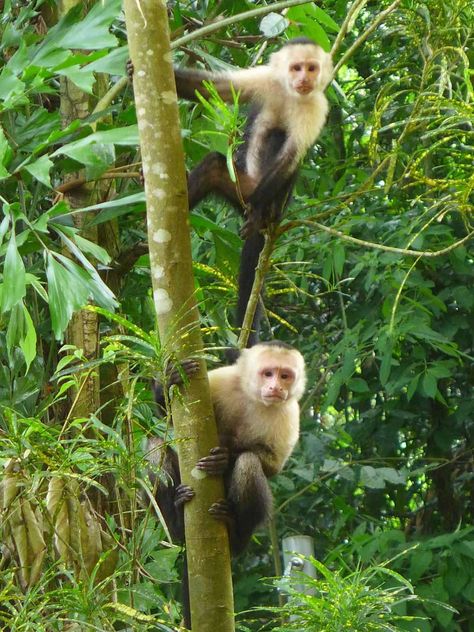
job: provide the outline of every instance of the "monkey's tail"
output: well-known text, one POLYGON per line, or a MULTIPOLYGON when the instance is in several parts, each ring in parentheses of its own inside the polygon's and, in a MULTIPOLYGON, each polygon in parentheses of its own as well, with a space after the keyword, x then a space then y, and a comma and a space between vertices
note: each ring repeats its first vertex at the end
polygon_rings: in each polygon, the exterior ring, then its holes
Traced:
POLYGON ((187 559, 186 550, 183 557, 183 562, 181 584, 181 593, 182 609, 183 625, 186 630, 191 630, 191 613, 190 609, 189 586, 189 577, 187 559))
POLYGON ((240 553, 246 546, 252 534, 257 527, 269 519, 272 512, 273 497, 267 479, 263 471, 260 459, 257 455, 251 452, 244 452, 237 456, 233 470, 231 481, 228 493, 228 497, 235 511, 235 538, 232 544, 235 555, 240 553))
MULTIPOLYGON (((241 252, 239 278, 239 284, 237 310, 237 326, 241 327, 243 323, 247 306, 255 277, 255 273, 260 254, 263 248, 265 240, 263 234, 257 232, 248 236, 245 241, 241 252)), ((257 343, 259 339, 260 322, 262 314, 262 309, 259 301, 256 308, 248 341, 247 346, 250 347, 257 343)))

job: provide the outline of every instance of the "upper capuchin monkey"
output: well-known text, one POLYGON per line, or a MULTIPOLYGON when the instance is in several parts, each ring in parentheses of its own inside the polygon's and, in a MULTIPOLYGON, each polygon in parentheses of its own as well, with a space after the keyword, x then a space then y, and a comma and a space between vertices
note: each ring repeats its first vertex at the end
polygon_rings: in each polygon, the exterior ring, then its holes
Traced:
MULTIPOLYGON (((226 523, 233 555, 240 553, 248 543, 254 530, 270 516, 272 508, 272 495, 267 479, 280 472, 294 448, 299 436, 299 400, 303 395, 306 381, 304 359, 296 349, 282 342, 274 341, 258 344, 242 351, 235 364, 209 371, 210 391, 218 430, 219 444, 197 462, 196 467, 210 475, 224 475, 226 498, 211 505, 209 512, 213 517, 226 523)), ((173 538, 184 543, 183 505, 194 497, 193 488, 181 483, 177 454, 157 436, 148 441, 148 461, 165 471, 166 477, 159 477, 150 472, 156 491, 157 502, 173 538)), ((182 370, 189 376, 199 369, 198 362, 191 359, 182 363, 182 370)), ((154 383, 155 399, 163 410, 165 405, 162 385, 154 383)), ((182 383, 181 372, 175 369, 169 376, 168 386, 182 383)), ((183 607, 186 624, 189 628, 189 609, 185 590, 183 607)), ((185 577, 183 587, 187 585, 185 577)))
MULTIPOLYGON (((237 314, 237 326, 242 325, 264 239, 260 231, 273 222, 278 222, 291 194, 300 161, 319 136, 327 116, 328 104, 324 91, 331 80, 333 71, 331 55, 305 36, 288 41, 279 51, 272 54, 267 65, 218 73, 203 70, 174 68, 178 96, 191 100, 197 100, 196 91, 207 98, 210 94, 202 82, 210 81, 224 100, 233 102, 233 89, 240 94, 239 99, 251 105, 243 138, 234 155, 235 182, 230 178, 225 156, 217 152, 211 152, 190 172, 188 179, 189 208, 193 209, 210 192, 222 196, 232 203, 246 219, 242 232, 245 239, 241 257, 237 314)), ((251 347, 258 339, 260 313, 257 309, 248 343, 251 347)), ((134 67, 129 63, 129 73, 134 67)))
MULTIPOLYGON (((189 208, 193 209, 207 194, 213 193, 224 197, 237 207, 246 220, 242 231, 245 241, 241 256, 237 318, 237 326, 242 325, 255 274, 255 270, 264 241, 261 229, 280 220, 281 214, 289 200, 300 162, 320 134, 327 116, 328 104, 324 91, 331 80, 333 71, 331 55, 305 36, 288 41, 279 51, 272 54, 267 65, 220 73, 198 70, 174 68, 178 96, 197 101, 196 91, 208 97, 203 81, 211 81, 222 99, 233 102, 232 86, 242 102, 250 102, 251 107, 244 133, 243 141, 234 154, 235 184, 230 177, 225 156, 217 152, 210 152, 191 172, 188 179, 189 208)), ((260 313, 258 309, 247 346, 252 346, 258 339, 260 313)))

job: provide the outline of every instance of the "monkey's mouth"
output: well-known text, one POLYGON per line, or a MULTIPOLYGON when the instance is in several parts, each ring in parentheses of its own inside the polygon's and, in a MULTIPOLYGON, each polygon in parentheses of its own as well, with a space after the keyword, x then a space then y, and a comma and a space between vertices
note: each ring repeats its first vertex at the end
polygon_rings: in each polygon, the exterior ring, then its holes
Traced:
POLYGON ((269 395, 264 395, 262 399, 266 403, 273 403, 278 402, 285 401, 286 397, 284 395, 280 394, 267 394, 269 395))
POLYGON ((297 86, 296 87, 296 91, 300 94, 304 95, 309 94, 312 90, 312 86, 309 84, 302 84, 297 86))

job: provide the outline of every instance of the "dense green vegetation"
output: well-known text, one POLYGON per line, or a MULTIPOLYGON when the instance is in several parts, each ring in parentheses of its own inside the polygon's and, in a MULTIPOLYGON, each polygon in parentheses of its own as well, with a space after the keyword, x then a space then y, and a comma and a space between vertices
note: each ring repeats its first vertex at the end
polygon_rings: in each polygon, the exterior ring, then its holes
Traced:
MULTIPOLYGON (((303 166, 266 283, 264 337, 286 340, 302 351, 310 368, 300 442, 286 470, 273 480, 278 536, 299 533, 313 536, 325 588, 343 596, 352 578, 382 592, 404 579, 420 599, 392 604, 395 614, 422 617, 398 621, 399 629, 439 632, 474 632, 473 281, 474 94, 472 78, 474 9, 468 0, 376 2, 329 0, 242 20, 238 15, 264 3, 211 0, 205 3, 177 2, 169 6, 177 63, 245 66, 267 56, 283 38, 305 33, 329 50, 336 43, 337 76, 328 93, 332 107, 327 126, 303 166), (237 16, 234 22, 185 42, 179 39, 222 16, 237 16), (384 575, 362 570, 374 567, 390 570, 384 575)), ((121 629, 170 631, 178 623, 176 549, 165 545, 165 530, 138 502, 148 485, 143 466, 143 437, 166 426, 152 405, 148 378, 161 372, 170 351, 157 340, 149 274, 137 128, 132 92, 124 77, 128 50, 119 0, 82 3, 60 18, 52 2, 2 2, 0 61, 0 418, 1 512, 0 621, 11 630, 121 629), (98 307, 79 312, 88 301, 98 307)), ((221 346, 236 343, 231 326, 240 246, 238 217, 223 202, 208 198, 191 218, 196 281, 206 345, 216 360, 221 346)), ((261 579, 275 575, 268 534, 263 530, 234 566, 236 610, 277 604, 276 587, 261 579)), ((211 149, 227 150, 243 113, 218 116, 203 105, 182 104, 182 128, 188 167, 211 149)), ((263 609, 251 617, 276 628, 277 616, 263 609)), ((320 619, 308 617, 304 629, 320 629, 320 619)))

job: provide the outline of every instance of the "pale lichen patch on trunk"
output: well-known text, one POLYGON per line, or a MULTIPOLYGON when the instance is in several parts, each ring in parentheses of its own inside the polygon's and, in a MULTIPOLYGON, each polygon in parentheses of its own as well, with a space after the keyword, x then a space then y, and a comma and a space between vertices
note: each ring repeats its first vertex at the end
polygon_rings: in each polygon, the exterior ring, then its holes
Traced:
POLYGON ((155 243, 166 243, 170 241, 171 241, 172 237, 171 233, 167 230, 163 229, 157 229, 153 234, 152 238, 155 243))
POLYGON ((155 308, 158 315, 166 314, 170 312, 173 306, 173 303, 168 293, 165 289, 161 288, 156 288, 153 293, 154 297, 155 308))

